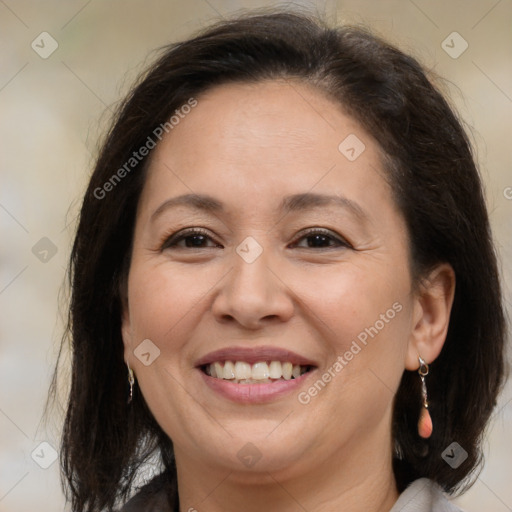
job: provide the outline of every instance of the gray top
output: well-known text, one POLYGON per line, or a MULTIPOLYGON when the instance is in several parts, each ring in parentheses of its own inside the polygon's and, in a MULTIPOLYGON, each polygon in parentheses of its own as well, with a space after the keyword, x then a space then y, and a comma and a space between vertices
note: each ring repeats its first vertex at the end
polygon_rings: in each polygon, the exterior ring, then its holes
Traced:
POLYGON ((400 496, 395 504, 389 512, 463 512, 457 507, 448 501, 439 485, 432 481, 426 478, 421 478, 411 483, 400 496))
MULTIPOLYGON (((400 496, 395 504, 389 512, 464 512, 449 502, 443 493, 441 487, 429 479, 423 478, 413 481, 400 496)), ((161 489, 157 490, 150 484, 138 494, 131 499, 119 512, 171 512, 165 492, 161 489)), ((175 512, 178 512, 177 507, 175 512)))

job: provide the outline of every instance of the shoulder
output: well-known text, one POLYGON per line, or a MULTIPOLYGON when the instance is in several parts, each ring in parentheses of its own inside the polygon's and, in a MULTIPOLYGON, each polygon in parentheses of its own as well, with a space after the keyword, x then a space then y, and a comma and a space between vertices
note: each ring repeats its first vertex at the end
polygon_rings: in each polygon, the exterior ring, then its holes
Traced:
POLYGON ((123 506, 116 512, 173 512, 173 508, 170 504, 173 500, 173 493, 169 491, 169 475, 162 473, 154 478, 144 486, 123 506))
POLYGON ((440 486, 431 480, 425 478, 421 478, 411 483, 400 496, 390 512, 464 512, 457 507, 447 499, 440 486))

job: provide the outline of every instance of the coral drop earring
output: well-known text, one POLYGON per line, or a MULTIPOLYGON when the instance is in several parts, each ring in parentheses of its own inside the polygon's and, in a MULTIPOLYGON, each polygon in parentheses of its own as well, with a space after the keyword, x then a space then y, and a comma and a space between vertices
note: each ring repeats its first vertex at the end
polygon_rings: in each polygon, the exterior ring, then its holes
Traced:
POLYGON ((429 367, 423 359, 419 355, 420 366, 418 370, 421 379, 422 395, 423 402, 418 424, 418 433, 420 437, 427 439, 431 436, 433 429, 433 425, 431 417, 428 409, 427 392, 425 380, 425 376, 429 374, 429 367))
POLYGON ((426 439, 431 436, 433 430, 433 426, 431 417, 428 409, 424 407, 421 412, 420 417, 418 423, 418 432, 421 437, 426 439))

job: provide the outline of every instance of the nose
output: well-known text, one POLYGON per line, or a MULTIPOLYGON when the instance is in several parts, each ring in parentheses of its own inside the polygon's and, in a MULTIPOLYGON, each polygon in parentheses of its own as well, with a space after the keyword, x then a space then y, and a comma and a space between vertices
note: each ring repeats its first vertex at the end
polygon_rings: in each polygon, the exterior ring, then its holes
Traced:
POLYGON ((222 286, 215 297, 212 306, 212 313, 219 322, 236 324, 247 329, 256 330, 266 325, 288 321, 294 315, 294 304, 291 290, 278 276, 278 272, 270 267, 268 259, 263 254, 255 261, 248 263, 235 253, 233 268, 222 282, 222 286))

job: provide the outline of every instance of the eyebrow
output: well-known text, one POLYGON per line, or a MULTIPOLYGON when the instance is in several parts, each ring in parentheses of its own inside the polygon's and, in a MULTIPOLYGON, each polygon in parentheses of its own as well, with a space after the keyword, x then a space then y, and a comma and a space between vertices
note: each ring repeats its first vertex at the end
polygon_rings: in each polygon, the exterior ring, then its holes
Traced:
MULTIPOLYGON (((287 213, 311 209, 328 206, 334 206, 347 210, 361 220, 368 220, 368 217, 362 208, 355 202, 343 196, 311 193, 301 193, 288 196, 283 199, 280 209, 282 212, 287 213)), ((217 214, 224 210, 223 204, 211 196, 196 194, 186 194, 165 200, 151 215, 151 221, 167 210, 175 207, 182 206, 207 212, 217 214)))
POLYGON ((151 222, 153 220, 166 210, 174 207, 183 206, 208 212, 215 213, 223 211, 223 205, 219 201, 208 195, 190 194, 185 194, 164 201, 153 213, 151 216, 151 222))
POLYGON ((284 197, 281 209, 286 213, 319 207, 328 206, 333 206, 346 209, 361 220, 368 220, 368 216, 364 211, 359 204, 343 196, 337 195, 332 195, 309 193, 303 193, 284 197))

